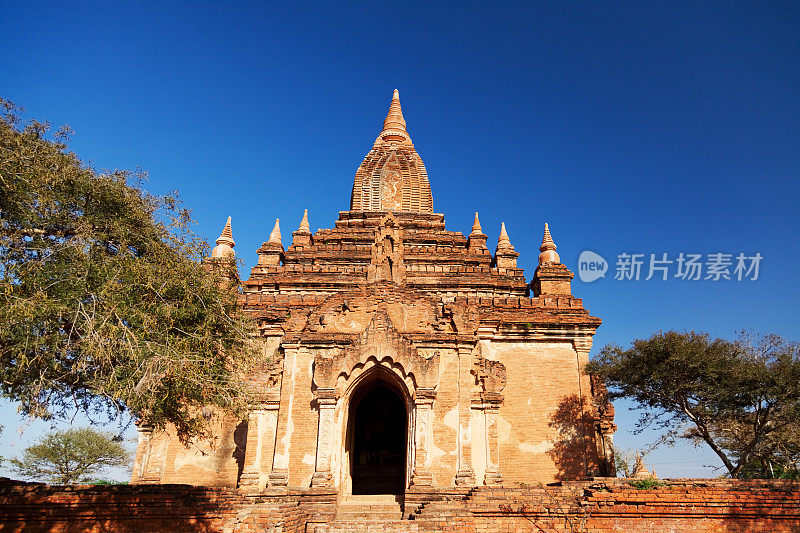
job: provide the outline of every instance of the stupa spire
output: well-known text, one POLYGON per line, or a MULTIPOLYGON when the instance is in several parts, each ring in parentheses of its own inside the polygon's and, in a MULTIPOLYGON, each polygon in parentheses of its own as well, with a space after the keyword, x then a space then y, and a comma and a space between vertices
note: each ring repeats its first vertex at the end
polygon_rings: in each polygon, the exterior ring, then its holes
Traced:
POLYGON ((302 219, 298 228, 298 232, 309 233, 310 233, 310 228, 308 220, 308 210, 306 209, 305 208, 304 213, 302 219))
POLYGON ((311 233, 308 218, 308 210, 306 209, 304 213, 298 229, 292 233, 293 237, 292 246, 306 246, 311 244, 311 233))
POLYGON ((268 242, 269 243, 282 245, 281 234, 279 223, 279 219, 276 219, 275 224, 270 234, 268 242))
POLYGON ((504 222, 501 222, 501 229, 495 254, 495 263, 498 268, 517 268, 517 257, 520 255, 515 250, 513 245, 511 243, 504 222))
POLYGON ((383 128, 378 139, 384 141, 410 141, 406 128, 406 122, 403 116, 402 109, 399 98, 399 91, 395 88, 388 113, 384 121, 383 128))
POLYGON ((486 251, 487 236, 483 234, 477 212, 476 212, 471 232, 468 237, 468 246, 470 250, 475 253, 482 253, 486 251))
POLYGON ((510 248, 513 248, 510 241, 504 222, 501 222, 501 230, 499 235, 497 248, 498 250, 510 248))
POLYGON ((268 241, 263 243, 258 250, 259 257, 257 266, 270 266, 279 265, 284 256, 284 250, 282 242, 279 223, 279 219, 276 219, 275 224, 270 234, 268 241))
POLYGON ((481 235, 483 234, 478 215, 478 211, 477 213, 476 211, 472 228, 470 235, 481 235))
POLYGON ((226 243, 232 248, 236 245, 232 237, 231 217, 229 216, 219 238, 216 240, 216 244, 226 243))
POLYGON ((218 239, 215 241, 216 245, 212 251, 211 258, 219 258, 232 256, 234 254, 233 249, 235 242, 232 236, 231 217, 229 216, 223 229, 218 239))
POLYGON ((549 230, 548 222, 545 226, 542 244, 540 247, 539 264, 550 263, 560 263, 560 257, 556 251, 557 247, 553 240, 549 230))
POLYGON ((395 90, 381 131, 375 140, 371 149, 357 169, 353 184, 350 206, 351 211, 398 211, 433 214, 433 199, 426 169, 407 132, 406 125, 399 99, 399 92, 395 90))
POLYGON ((406 133, 406 122, 402 113, 402 109, 399 98, 399 91, 395 88, 393 95, 388 114, 384 122, 383 131, 392 130, 399 130, 406 133))

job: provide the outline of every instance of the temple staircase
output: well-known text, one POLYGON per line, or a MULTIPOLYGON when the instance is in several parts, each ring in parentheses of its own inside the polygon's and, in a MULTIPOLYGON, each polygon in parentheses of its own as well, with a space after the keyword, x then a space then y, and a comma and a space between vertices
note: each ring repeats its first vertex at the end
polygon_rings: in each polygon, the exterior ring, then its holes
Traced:
POLYGON ((469 513, 466 506, 474 491, 473 490, 453 490, 447 493, 421 494, 406 494, 406 497, 391 495, 363 495, 351 496, 339 503, 334 520, 326 523, 309 524, 308 533, 347 533, 354 532, 377 533, 428 532, 441 531, 448 526, 452 527, 454 521, 459 517, 469 513))

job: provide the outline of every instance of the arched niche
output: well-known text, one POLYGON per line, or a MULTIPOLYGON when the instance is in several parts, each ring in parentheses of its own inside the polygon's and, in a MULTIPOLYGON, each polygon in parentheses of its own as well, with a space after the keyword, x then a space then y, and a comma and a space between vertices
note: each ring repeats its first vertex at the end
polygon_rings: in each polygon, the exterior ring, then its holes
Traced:
POLYGON ((341 495, 377 493, 402 493, 409 485, 413 460, 413 380, 406 381, 387 361, 380 363, 372 358, 364 367, 350 374, 347 380, 341 375, 337 388, 343 389, 335 414, 335 425, 338 429, 338 445, 334 446, 332 461, 333 477, 341 495), (369 449, 369 443, 358 441, 370 433, 383 439, 391 436, 402 437, 402 447, 390 446, 369 449), (383 428, 371 426, 368 418, 381 410, 380 406, 368 403, 374 401, 387 401, 388 420, 382 422, 383 428), (384 484, 377 483, 371 488, 365 485, 369 483, 369 478, 380 474, 380 462, 392 466, 383 473, 392 477, 392 481, 384 484), (402 456, 399 463, 395 460, 398 454, 402 456), (366 459, 366 465, 359 463, 366 459), (367 466, 366 470, 358 466, 367 466))

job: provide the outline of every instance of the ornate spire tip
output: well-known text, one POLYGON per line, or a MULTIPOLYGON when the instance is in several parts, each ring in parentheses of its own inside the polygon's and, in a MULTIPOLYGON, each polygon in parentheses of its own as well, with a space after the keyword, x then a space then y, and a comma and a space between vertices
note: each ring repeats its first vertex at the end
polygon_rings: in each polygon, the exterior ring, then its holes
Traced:
POLYGON ((270 234, 269 238, 268 243, 282 244, 280 228, 279 223, 279 219, 276 219, 275 224, 270 234))
POLYGON ((308 210, 306 209, 305 208, 303 216, 298 229, 298 232, 309 233, 310 233, 310 228, 308 220, 308 210))
POLYGON ((233 256, 233 247, 236 246, 232 236, 231 217, 229 216, 223 229, 219 237, 215 242, 216 245, 212 251, 212 258, 217 258, 233 256))
POLYGON ((549 230, 549 226, 545 222, 545 226, 542 244, 540 247, 539 264, 550 263, 560 263, 560 256, 556 251, 557 247, 553 240, 549 230))
POLYGON ((500 235, 498 241, 497 249, 504 249, 513 248, 510 241, 504 222, 501 222, 501 228, 500 235))
POLYGON ((471 232, 471 235, 482 235, 482 230, 479 219, 478 214, 478 212, 475 213, 474 221, 471 232))
POLYGON ((403 116, 401 105, 399 99, 399 91, 395 88, 387 116, 384 122, 383 129, 378 139, 394 141, 401 141, 408 140, 406 126, 406 122, 403 116))

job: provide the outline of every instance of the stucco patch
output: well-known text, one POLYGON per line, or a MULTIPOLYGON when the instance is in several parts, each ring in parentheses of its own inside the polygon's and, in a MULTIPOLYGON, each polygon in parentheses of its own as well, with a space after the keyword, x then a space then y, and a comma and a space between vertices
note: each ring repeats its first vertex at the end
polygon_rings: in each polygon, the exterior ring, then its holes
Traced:
MULTIPOLYGON (((430 464, 437 462, 442 456, 446 455, 446 451, 438 447, 433 443, 431 443, 430 448, 430 464)), ((426 465, 429 466, 431 465, 426 465)))
POLYGON ((452 429, 457 430, 459 420, 458 419, 458 405, 445 414, 443 418, 443 422, 445 426, 452 428, 452 429))
POLYGON ((506 420, 501 416, 498 416, 497 419, 498 435, 500 442, 507 442, 510 437, 512 427, 511 423, 506 420))
POLYGON ((553 448, 552 443, 547 441, 543 441, 537 444, 532 444, 525 442, 519 444, 519 449, 524 452, 532 453, 537 454, 545 453, 553 448))
POLYGON ((209 453, 204 454, 196 450, 193 452, 189 452, 178 454, 175 459, 175 469, 178 470, 183 467, 189 465, 199 468, 208 469, 213 469, 214 465, 213 462, 215 458, 209 453))

